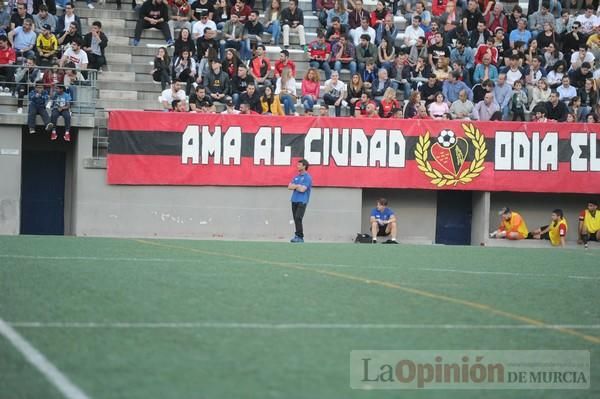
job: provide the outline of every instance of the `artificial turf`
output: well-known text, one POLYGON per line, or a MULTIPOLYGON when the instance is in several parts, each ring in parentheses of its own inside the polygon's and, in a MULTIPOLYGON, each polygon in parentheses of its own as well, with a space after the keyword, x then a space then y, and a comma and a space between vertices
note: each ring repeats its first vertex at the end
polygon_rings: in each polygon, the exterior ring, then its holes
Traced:
MULTIPOLYGON (((10 324, 91 398, 328 398, 600 398, 600 354, 600 252, 577 250, 388 245, 316 244, 295 245, 280 243, 120 239, 22 236, 0 238, 0 317, 10 324), (518 391, 351 391, 349 381, 349 352, 358 349, 587 349, 591 351, 592 377, 590 390, 518 391), (551 325, 597 326, 564 332, 551 329, 338 328, 326 325, 400 324, 405 325, 522 325, 535 320, 551 325), (56 324, 52 323, 95 323, 94 327, 56 324), (305 327, 284 327, 301 322, 305 327)), ((27 398, 60 398, 61 394, 0 335, 0 399, 27 398)))

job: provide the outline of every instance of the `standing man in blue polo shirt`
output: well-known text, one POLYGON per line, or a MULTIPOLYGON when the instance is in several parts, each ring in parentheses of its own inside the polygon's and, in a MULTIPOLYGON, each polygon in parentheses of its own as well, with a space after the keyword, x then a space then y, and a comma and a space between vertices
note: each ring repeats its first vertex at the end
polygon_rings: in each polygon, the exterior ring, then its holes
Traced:
POLYGON ((372 236, 373 238, 373 244, 377 244, 377 237, 391 236, 392 237, 383 243, 385 244, 399 244, 396 240, 397 232, 397 223, 395 214, 388 206, 388 201, 384 197, 377 200, 376 207, 371 212, 370 219, 372 236))
POLYGON ((288 186, 288 189, 293 191, 291 198, 292 212, 295 224, 295 236, 291 240, 292 243, 303 243, 304 239, 303 226, 302 222, 310 196, 312 185, 312 178, 308 173, 309 164, 307 160, 301 158, 297 164, 298 175, 295 176, 288 186))

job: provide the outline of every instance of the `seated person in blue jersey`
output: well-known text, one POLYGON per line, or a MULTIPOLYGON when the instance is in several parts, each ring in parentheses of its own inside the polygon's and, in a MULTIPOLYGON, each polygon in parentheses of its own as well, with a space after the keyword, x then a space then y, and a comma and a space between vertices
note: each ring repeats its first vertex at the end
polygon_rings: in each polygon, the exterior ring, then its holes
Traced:
POLYGON ((370 218, 371 230, 374 245, 377 241, 377 237, 382 237, 391 236, 391 238, 384 242, 384 244, 398 244, 396 240, 397 232, 397 223, 395 214, 391 209, 387 207, 388 203, 387 199, 383 198, 377 199, 377 205, 371 212, 370 218))

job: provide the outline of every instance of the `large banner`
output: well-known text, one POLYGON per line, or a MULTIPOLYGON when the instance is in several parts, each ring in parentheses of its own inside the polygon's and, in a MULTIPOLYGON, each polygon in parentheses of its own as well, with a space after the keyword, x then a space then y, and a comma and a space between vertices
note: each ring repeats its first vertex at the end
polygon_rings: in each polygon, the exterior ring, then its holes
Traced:
POLYGON ((600 194, 600 124, 451 121, 274 116, 112 111, 109 118, 108 184, 132 185, 286 186, 294 174, 297 160, 305 157, 310 163, 310 170, 315 186, 330 187, 443 189, 458 190, 582 193, 600 194))

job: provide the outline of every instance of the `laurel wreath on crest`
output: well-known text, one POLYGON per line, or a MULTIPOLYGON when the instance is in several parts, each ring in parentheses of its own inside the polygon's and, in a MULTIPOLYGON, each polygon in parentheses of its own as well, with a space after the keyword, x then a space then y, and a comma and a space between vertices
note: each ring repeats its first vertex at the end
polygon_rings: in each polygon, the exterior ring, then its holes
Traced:
POLYGON ((428 160, 429 156, 429 151, 431 144, 429 131, 423 136, 419 136, 418 142, 415 149, 415 159, 418 165, 418 169, 422 171, 427 177, 431 178, 431 183, 439 187, 462 184, 467 184, 480 175, 485 168, 484 161, 487 154, 487 149, 484 136, 473 124, 461 124, 466 137, 470 140, 475 149, 474 158, 469 167, 457 175, 451 174, 445 174, 434 168, 428 160))

